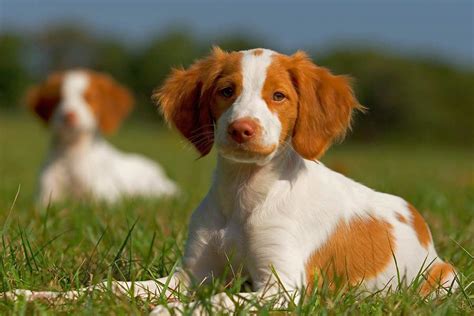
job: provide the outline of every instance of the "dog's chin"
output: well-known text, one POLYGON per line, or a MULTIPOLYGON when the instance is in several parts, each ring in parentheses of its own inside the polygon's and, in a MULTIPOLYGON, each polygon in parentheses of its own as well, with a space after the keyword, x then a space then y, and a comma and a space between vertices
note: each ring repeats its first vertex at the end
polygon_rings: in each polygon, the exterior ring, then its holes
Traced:
POLYGON ((263 165, 269 162, 274 157, 277 150, 277 145, 272 145, 263 147, 261 146, 232 145, 231 145, 225 146, 217 146, 219 154, 224 158, 233 162, 240 163, 252 164, 263 165))
POLYGON ((68 125, 62 124, 63 125, 59 125, 53 126, 53 134, 60 139, 64 141, 73 141, 78 139, 85 135, 94 134, 95 130, 95 129, 91 127, 77 126, 68 125))

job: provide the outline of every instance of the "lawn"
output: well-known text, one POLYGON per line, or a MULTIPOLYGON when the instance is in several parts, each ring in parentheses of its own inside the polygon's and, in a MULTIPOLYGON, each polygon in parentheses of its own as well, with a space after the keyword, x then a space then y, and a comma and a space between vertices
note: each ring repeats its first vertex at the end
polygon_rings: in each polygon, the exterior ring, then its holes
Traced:
MULTIPOLYGON (((199 160, 195 151, 175 133, 168 130, 159 123, 131 121, 109 140, 122 150, 142 153, 160 162, 170 177, 176 180, 183 190, 179 198, 163 201, 141 200, 128 200, 114 206, 87 203, 56 205, 47 209, 34 206, 34 195, 36 178, 48 145, 48 132, 37 121, 25 114, 0 113, 0 227, 2 234, 0 263, 1 291, 17 288, 63 290, 80 287, 108 279, 131 280, 143 280, 167 275, 181 256, 189 215, 205 194, 208 188, 215 159, 213 155, 199 160)), ((307 315, 314 314, 364 313, 377 314, 472 314, 474 295, 474 156, 473 148, 465 148, 414 143, 409 140, 401 140, 396 143, 343 143, 334 147, 323 159, 324 163, 375 189, 404 197, 418 208, 430 225, 439 254, 458 268, 464 289, 445 298, 428 301, 422 300, 411 287, 386 296, 376 295, 364 298, 351 291, 334 293, 325 291, 313 294, 306 302, 290 307, 294 312, 307 315)), ((12 302, 0 298, 0 314, 145 314, 152 306, 164 301, 160 298, 151 298, 148 302, 105 294, 85 295, 77 302, 12 302)), ((200 289, 194 294, 205 301, 211 294, 224 290, 237 291, 238 282, 232 286, 217 282, 213 285, 200 289)), ((268 314, 270 308, 263 306, 260 313, 268 314)))

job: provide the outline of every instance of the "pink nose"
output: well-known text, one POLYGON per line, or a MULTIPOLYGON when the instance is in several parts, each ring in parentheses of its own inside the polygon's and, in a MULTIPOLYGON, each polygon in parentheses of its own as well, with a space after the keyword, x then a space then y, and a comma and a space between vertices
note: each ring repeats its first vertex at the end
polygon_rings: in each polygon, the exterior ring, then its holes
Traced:
POLYGON ((234 141, 240 144, 247 142, 252 139, 255 135, 258 127, 257 123, 253 119, 244 118, 243 119, 239 119, 231 123, 228 128, 228 133, 234 141))
POLYGON ((73 112, 66 112, 63 117, 64 118, 64 122, 68 125, 74 125, 76 122, 77 118, 75 113, 73 112))

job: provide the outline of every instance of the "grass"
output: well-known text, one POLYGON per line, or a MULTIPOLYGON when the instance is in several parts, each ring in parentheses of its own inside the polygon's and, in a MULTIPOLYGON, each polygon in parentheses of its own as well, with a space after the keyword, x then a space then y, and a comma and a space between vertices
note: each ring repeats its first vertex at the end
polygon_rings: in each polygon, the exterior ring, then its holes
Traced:
MULTIPOLYGON (((215 157, 211 156, 197 160, 197 154, 174 133, 156 123, 131 122, 109 140, 123 150, 143 153, 160 162, 171 177, 179 183, 183 192, 181 197, 168 201, 128 200, 112 207, 99 204, 71 203, 38 209, 33 203, 36 177, 47 148, 48 133, 38 122, 26 115, 0 113, 0 226, 1 232, 0 261, 1 291, 16 288, 66 290, 92 284, 106 279, 143 280, 168 275, 181 256, 189 215, 206 193, 209 185, 215 157)), ((326 164, 375 189, 399 195, 416 205, 429 223, 439 254, 456 266, 460 273, 464 290, 444 298, 431 301, 422 300, 411 287, 386 296, 375 295, 363 298, 352 291, 335 293, 323 291, 314 294, 304 303, 293 306, 291 310, 299 314, 418 314, 422 315, 443 314, 472 314, 474 294, 474 246, 474 153, 471 149, 405 142, 393 144, 363 144, 349 143, 336 146, 322 159, 326 164)), ((0 314, 140 314, 147 313, 154 304, 163 303, 163 299, 153 297, 148 302, 106 294, 88 295, 75 302, 60 303, 12 301, 0 299, 0 314)), ((205 301, 214 293, 221 291, 238 292, 243 280, 239 279, 229 286, 219 282, 201 289, 194 295, 205 301)), ((271 307, 260 308, 260 314, 269 314, 271 307)))

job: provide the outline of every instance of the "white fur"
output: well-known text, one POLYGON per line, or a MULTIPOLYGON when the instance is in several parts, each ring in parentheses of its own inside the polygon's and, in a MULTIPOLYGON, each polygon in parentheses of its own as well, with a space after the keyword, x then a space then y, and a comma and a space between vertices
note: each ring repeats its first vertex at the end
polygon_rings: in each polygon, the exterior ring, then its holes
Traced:
POLYGON ((53 136, 51 149, 40 175, 40 181, 39 202, 43 205, 65 199, 81 199, 86 197, 107 202, 115 202, 125 196, 136 196, 153 197, 176 194, 177 190, 176 185, 168 179, 160 166, 149 159, 140 155, 123 153, 113 147, 99 134, 97 121, 91 109, 84 98, 84 93, 90 82, 87 73, 79 71, 67 72, 62 85, 62 99, 53 115, 51 128, 53 136), (74 113, 76 117, 76 122, 73 126, 65 124, 63 118, 66 113, 74 113))
MULTIPOLYGON (((186 254, 184 260, 186 269, 199 280, 210 275, 211 271, 202 274, 203 267, 195 264, 199 255, 206 247, 211 247, 217 254, 212 260, 213 266, 226 264, 226 256, 233 252, 237 264, 243 264, 257 290, 266 283, 271 276, 268 266, 273 265, 284 285, 289 288, 298 288, 306 283, 305 264, 313 252, 324 244, 340 220, 348 221, 352 219, 373 217, 385 220, 394 226, 395 243, 394 250, 401 276, 406 277, 408 282, 414 278, 426 260, 426 268, 431 261, 437 260, 437 255, 432 245, 426 249, 421 246, 414 230, 408 225, 399 223, 394 212, 400 212, 410 219, 407 203, 398 197, 374 191, 339 174, 330 170, 320 163, 304 160, 290 148, 288 152, 282 153, 262 168, 240 165, 220 158, 214 182, 207 197, 192 217, 186 254)), ((387 285, 397 285, 397 272, 394 265, 390 265, 387 270, 375 278, 363 281, 372 290, 381 289, 387 285)), ((214 275, 222 271, 211 270, 214 275)), ((207 257, 206 262, 211 260, 207 257)))

